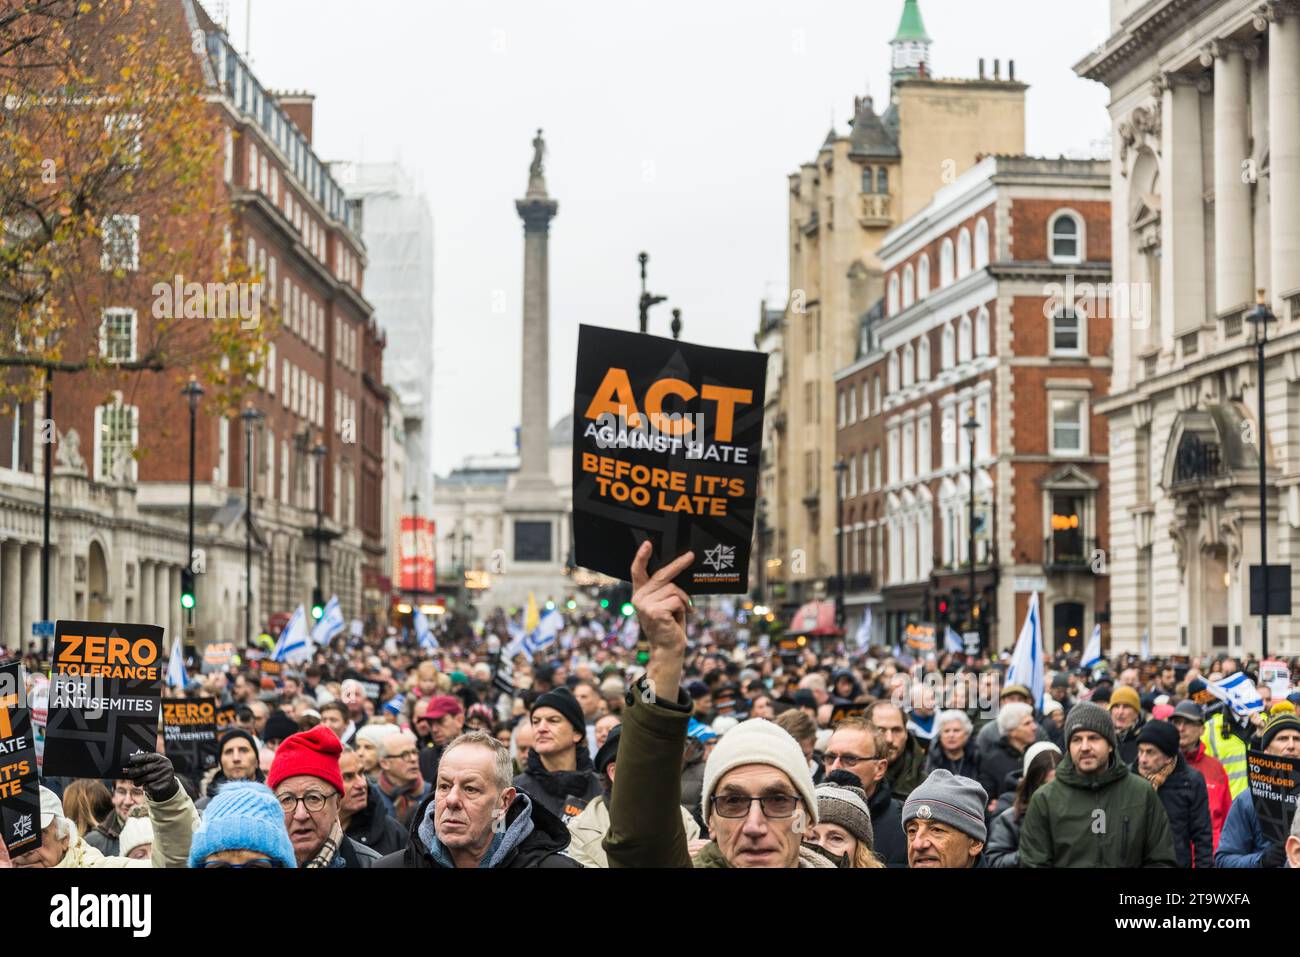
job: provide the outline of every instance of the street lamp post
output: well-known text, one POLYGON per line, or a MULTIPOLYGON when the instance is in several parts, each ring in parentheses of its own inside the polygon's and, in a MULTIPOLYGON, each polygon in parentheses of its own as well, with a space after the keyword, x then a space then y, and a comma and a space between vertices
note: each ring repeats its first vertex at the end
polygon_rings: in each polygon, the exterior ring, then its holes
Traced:
POLYGON ((970 488, 969 501, 968 534, 969 584, 969 608, 967 620, 969 631, 977 631, 975 617, 976 568, 975 525, 975 510, 976 506, 975 477, 976 433, 980 425, 972 412, 971 416, 962 426, 967 431, 969 439, 969 471, 968 475, 970 488))
POLYGON ((1265 348, 1267 341, 1268 323, 1277 319, 1266 304, 1265 290, 1259 289, 1257 293, 1257 303, 1255 309, 1246 317, 1253 327, 1257 362, 1257 381, 1256 386, 1258 399, 1257 442, 1259 485, 1260 560, 1262 585, 1261 628, 1261 647, 1262 659, 1268 659, 1269 571, 1267 559, 1267 515, 1265 387, 1265 348))
MULTIPOLYGON (((43 532, 41 558, 41 617, 43 622, 50 621, 49 599, 50 593, 50 578, 49 571, 51 528, 52 462, 52 446, 46 443, 43 454, 43 532)), ((47 368, 44 381, 44 416, 47 421, 54 422, 52 384, 53 371, 47 368)), ((42 653, 47 649, 48 638, 42 637, 42 653)), ((19 648, 22 648, 22 639, 19 635, 19 648)))
POLYGON ((646 287, 647 273, 646 268, 649 257, 645 251, 638 254, 638 260, 640 264, 641 292, 639 303, 639 329, 640 333, 646 333, 648 328, 648 314, 651 307, 666 300, 667 296, 658 296, 650 294, 646 287))
POLYGON ((266 415, 249 403, 241 414, 245 430, 245 469, 246 491, 245 528, 246 533, 245 550, 245 625, 246 647, 251 647, 253 643, 252 592, 251 572, 252 560, 252 537, 254 502, 253 497, 253 437, 254 427, 266 415))
MULTIPOLYGON (((189 449, 187 567, 192 577, 193 571, 195 508, 196 413, 199 402, 205 391, 192 374, 181 392, 188 401, 189 415, 189 449)), ((192 638, 194 625, 193 619, 194 611, 192 607, 187 609, 187 635, 192 638)))
POLYGON ((328 450, 320 439, 311 449, 311 453, 316 459, 316 499, 315 504, 316 516, 315 553, 316 577, 316 597, 324 601, 323 586, 321 546, 322 542, 324 461, 328 450))
POLYGON ((845 617, 845 585, 843 569, 843 541, 844 537, 842 508, 844 476, 848 469, 847 463, 841 459, 836 462, 834 469, 836 476, 836 521, 837 529, 835 541, 836 555, 836 624, 839 629, 843 630, 845 617))

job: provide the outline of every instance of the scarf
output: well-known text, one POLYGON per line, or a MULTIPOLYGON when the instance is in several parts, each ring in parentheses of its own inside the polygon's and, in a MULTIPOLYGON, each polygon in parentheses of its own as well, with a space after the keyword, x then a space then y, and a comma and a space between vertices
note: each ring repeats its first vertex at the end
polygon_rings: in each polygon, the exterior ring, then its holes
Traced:
POLYGON ((376 784, 382 792, 393 804, 397 815, 402 816, 424 796, 425 782, 419 773, 410 784, 403 786, 393 784, 381 770, 377 778, 376 784))
POLYGON ((1146 779, 1152 785, 1154 789, 1158 791, 1172 773, 1178 761, 1174 760, 1169 762, 1158 771, 1148 774, 1140 772, 1142 777, 1146 779))
POLYGON ((342 866, 341 858, 338 858, 338 850, 343 837, 342 829, 337 819, 332 826, 330 833, 316 854, 308 861, 301 866, 305 868, 327 868, 335 866, 342 866))

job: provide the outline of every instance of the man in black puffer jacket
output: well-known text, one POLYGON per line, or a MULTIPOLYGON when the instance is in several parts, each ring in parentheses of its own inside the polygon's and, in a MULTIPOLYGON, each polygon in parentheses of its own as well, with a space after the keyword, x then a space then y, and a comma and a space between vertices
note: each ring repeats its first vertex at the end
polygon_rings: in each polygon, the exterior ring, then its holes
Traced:
POLYGON ((1168 721, 1153 720, 1145 723, 1137 735, 1137 759, 1131 768, 1155 787, 1168 817, 1178 866, 1204 868, 1213 867, 1213 834, 1208 801, 1208 789, 1201 773, 1187 764, 1180 749, 1177 728, 1168 721))
POLYGON ((486 731, 469 731, 445 747, 431 792, 412 813, 407 848, 382 858, 373 865, 379 868, 574 868, 581 866, 564 853, 569 845, 569 830, 553 815, 509 783, 512 766, 509 749, 486 731))
POLYGON ((540 805, 565 824, 580 814, 590 800, 603 794, 603 788, 586 747, 586 726, 581 707, 568 687, 560 687, 538 696, 529 711, 535 738, 525 770, 514 778, 514 787, 528 795, 535 805, 540 805))

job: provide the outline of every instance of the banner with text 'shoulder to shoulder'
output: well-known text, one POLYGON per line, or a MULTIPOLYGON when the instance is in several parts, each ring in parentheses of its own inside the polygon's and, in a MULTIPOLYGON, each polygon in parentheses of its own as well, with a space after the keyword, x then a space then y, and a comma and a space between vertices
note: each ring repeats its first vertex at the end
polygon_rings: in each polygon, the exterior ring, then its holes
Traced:
POLYGON ((0 666, 0 836, 11 858, 32 850, 41 840, 39 785, 32 717, 26 693, 24 669, 19 661, 0 666))
POLYGON ((573 524, 576 564, 627 581, 636 549, 649 538, 655 550, 650 569, 691 549, 695 561, 676 581, 689 594, 747 592, 762 436, 767 356, 762 353, 698 346, 654 336, 584 325, 580 327, 575 391, 573 461, 573 524))
POLYGON ((131 754, 155 751, 165 664, 162 653, 164 628, 154 625, 59 620, 56 624, 43 772, 48 776, 113 778, 119 775, 131 754))

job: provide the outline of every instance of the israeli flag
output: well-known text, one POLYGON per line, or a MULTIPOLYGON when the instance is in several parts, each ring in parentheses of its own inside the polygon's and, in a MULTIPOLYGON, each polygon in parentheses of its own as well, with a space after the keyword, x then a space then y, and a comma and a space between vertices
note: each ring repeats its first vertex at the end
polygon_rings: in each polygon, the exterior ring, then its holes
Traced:
POLYGON ((1253 681, 1244 672, 1237 672, 1230 676, 1217 682, 1209 682, 1206 687, 1213 695, 1228 704, 1236 714, 1244 717, 1264 710, 1264 703, 1253 681))
POLYGON ((312 630, 311 639, 317 645, 328 645, 330 641, 346 627, 337 596, 331 597, 323 610, 321 619, 317 622, 312 630))
POLYGON ((1006 675, 1006 684, 1018 684, 1030 689, 1035 708, 1041 709, 1045 692, 1044 651, 1041 619, 1038 594, 1034 592, 1031 597, 1026 618, 1018 638, 1006 675))
POLYGON ((313 651, 306 622, 306 613, 304 606, 300 604, 281 633, 272 652, 272 661, 292 663, 309 660, 313 651))
POLYGON ((416 608, 413 617, 413 623, 416 637, 421 649, 430 652, 435 651, 441 646, 431 632, 427 618, 421 609, 416 608))
POLYGON ((531 662, 536 653, 554 643, 563 625, 563 617, 557 610, 550 610, 541 616, 534 631, 523 639, 522 650, 531 662))
POLYGON ((187 688, 190 682, 184 665, 182 641, 178 635, 173 641, 166 677, 166 685, 182 689, 187 688))
POLYGON ((944 639, 946 651, 960 654, 964 652, 964 642, 961 636, 950 626, 945 626, 945 635, 944 639))
POLYGON ((1095 624, 1082 655, 1081 668, 1090 669, 1102 661, 1101 624, 1095 624))
POLYGON ((868 647, 870 642, 873 618, 871 607, 866 607, 864 611, 863 619, 856 633, 855 638, 856 645, 860 649, 868 647))

